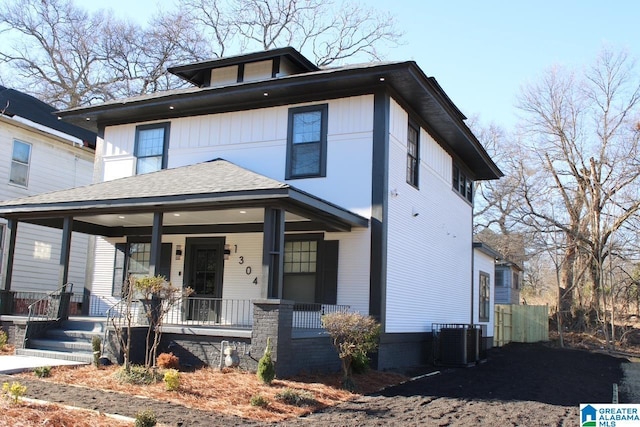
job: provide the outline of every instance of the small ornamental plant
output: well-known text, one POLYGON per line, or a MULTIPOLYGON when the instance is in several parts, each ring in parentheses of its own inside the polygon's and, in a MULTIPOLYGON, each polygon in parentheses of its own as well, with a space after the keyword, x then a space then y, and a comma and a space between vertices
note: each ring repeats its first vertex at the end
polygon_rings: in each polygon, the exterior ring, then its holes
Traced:
POLYGON ((250 402, 251 406, 265 408, 269 405, 269 401, 264 397, 258 394, 257 395, 253 395, 250 400, 250 402))
POLYGON ((44 366, 42 367, 37 367, 34 369, 34 373, 36 377, 41 378, 46 378, 50 377, 51 373, 51 367, 49 366, 44 366))
POLYGON ((180 385, 180 372, 175 369, 168 369, 163 376, 163 380, 165 384, 166 390, 171 391, 175 391, 179 389, 180 385))
POLYGON ((18 382, 12 382, 10 385, 8 382, 4 382, 2 387, 2 391, 5 397, 9 399, 15 404, 17 404, 19 400, 27 391, 27 387, 23 385, 18 382))
POLYGON ((92 339, 93 361, 96 368, 100 368, 101 348, 101 344, 102 344, 100 336, 96 335, 95 334, 92 338, 92 339))
POLYGON ((270 385, 275 377, 275 366, 271 354, 271 346, 270 339, 268 336, 267 340, 267 344, 263 355, 260 359, 258 363, 257 373, 257 377, 265 384, 270 385))
POLYGON ((179 358, 171 353, 161 353, 156 360, 156 364, 159 368, 166 369, 179 369, 180 365, 179 358))
POLYGON ((147 410, 140 412, 136 415, 135 420, 135 427, 152 427, 156 426, 157 422, 157 418, 154 412, 150 410, 147 410))

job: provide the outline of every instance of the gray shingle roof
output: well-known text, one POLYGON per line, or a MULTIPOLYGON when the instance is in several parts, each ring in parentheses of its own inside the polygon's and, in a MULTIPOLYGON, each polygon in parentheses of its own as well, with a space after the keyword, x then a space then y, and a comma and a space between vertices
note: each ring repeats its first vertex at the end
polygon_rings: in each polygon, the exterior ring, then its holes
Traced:
POLYGON ((291 188, 289 185, 245 169, 223 159, 217 159, 212 161, 123 178, 76 188, 36 195, 16 200, 0 202, 0 208, 11 206, 27 207, 36 205, 94 201, 98 202, 128 199, 140 199, 173 196, 182 196, 242 192, 261 190, 274 190, 291 188))

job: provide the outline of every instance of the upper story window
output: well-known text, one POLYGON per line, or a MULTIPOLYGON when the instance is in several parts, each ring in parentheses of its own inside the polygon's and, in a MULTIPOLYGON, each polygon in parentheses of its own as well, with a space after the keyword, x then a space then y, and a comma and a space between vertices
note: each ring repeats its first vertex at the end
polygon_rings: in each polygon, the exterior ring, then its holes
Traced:
POLYGON ((156 171, 167 168, 167 156, 169 136, 169 123, 156 124, 139 126, 136 129, 135 151, 136 161, 136 174, 142 174, 156 171))
POLYGON ((452 180, 453 184, 452 186, 453 190, 458 192, 464 198, 471 203, 473 202, 473 181, 466 176, 462 171, 458 165, 454 164, 452 170, 453 168, 453 173, 452 180))
POLYGON ((12 155, 10 177, 10 182, 19 185, 26 187, 28 183, 31 149, 32 148, 31 144, 25 143, 14 139, 12 155))
POLYGON ((287 148, 287 162, 286 179, 296 178, 321 177, 326 176, 327 119, 328 111, 328 104, 323 104, 289 109, 287 148))
POLYGON ((411 124, 408 125, 407 144, 407 175, 406 179, 408 183, 417 188, 418 188, 419 168, 419 132, 417 128, 411 124))

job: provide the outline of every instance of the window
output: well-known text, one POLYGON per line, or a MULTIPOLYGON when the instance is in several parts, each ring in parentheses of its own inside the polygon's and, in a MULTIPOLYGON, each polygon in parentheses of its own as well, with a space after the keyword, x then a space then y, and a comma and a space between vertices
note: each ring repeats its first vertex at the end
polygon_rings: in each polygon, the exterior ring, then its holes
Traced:
POLYGON ((480 271, 479 302, 479 321, 489 321, 490 309, 490 276, 486 273, 480 271))
POLYGON ((408 128, 407 145, 407 175, 406 179, 408 183, 417 188, 418 188, 419 154, 419 132, 417 128, 409 124, 408 128))
POLYGON ((503 270, 497 270, 495 274, 495 286, 498 287, 503 287, 505 286, 504 279, 504 274, 503 270))
POLYGON ((512 279, 512 288, 515 289, 519 289, 520 287, 520 276, 518 272, 513 272, 512 279))
POLYGON ((136 129, 135 154, 136 158, 136 174, 143 174, 167 168, 167 155, 169 136, 169 123, 158 124, 139 126, 136 129))
POLYGON ((19 185, 27 187, 28 179, 31 151, 31 144, 26 143, 15 140, 13 144, 13 147, 10 176, 10 182, 19 185))
POLYGON ((458 165, 454 164, 452 169, 453 171, 452 181, 453 185, 452 186, 453 190, 457 192, 468 201, 471 203, 473 202, 473 181, 466 176, 462 171, 458 165))
MULTIPOLYGON (((117 243, 114 265, 114 272, 112 294, 117 297, 122 296, 124 284, 128 276, 140 277, 149 275, 150 271, 151 247, 151 243, 145 242, 136 242, 134 243, 117 243)), ((171 247, 172 243, 163 243, 161 247, 160 264, 160 275, 170 279, 171 247)))
POLYGON ((284 266, 283 289, 283 298, 302 303, 314 303, 316 294, 316 278, 318 255, 318 241, 311 241, 307 240, 301 241, 297 240, 295 241, 286 241, 284 248, 284 266))
POLYGON ((289 110, 287 149, 287 166, 286 179, 326 176, 327 117, 328 113, 328 105, 324 104, 305 107, 293 108, 289 110))

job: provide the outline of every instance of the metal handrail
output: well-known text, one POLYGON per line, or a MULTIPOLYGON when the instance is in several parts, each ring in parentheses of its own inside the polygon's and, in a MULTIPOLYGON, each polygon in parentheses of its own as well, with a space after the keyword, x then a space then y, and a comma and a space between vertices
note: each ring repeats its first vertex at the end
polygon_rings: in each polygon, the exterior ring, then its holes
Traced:
POLYGON ((32 303, 28 307, 28 315, 25 330, 25 334, 23 342, 24 347, 26 348, 28 337, 29 326, 35 317, 44 317, 43 321, 59 320, 58 310, 52 310, 53 306, 51 303, 52 298, 55 294, 60 295, 64 292, 68 292, 72 293, 73 289, 73 283, 66 283, 54 291, 48 294, 44 297, 32 303), (46 308, 46 312, 42 314, 39 313, 45 310, 41 310, 41 308, 46 308))

